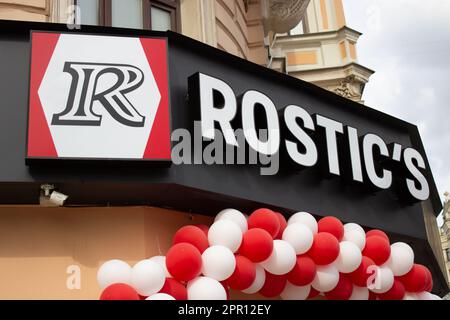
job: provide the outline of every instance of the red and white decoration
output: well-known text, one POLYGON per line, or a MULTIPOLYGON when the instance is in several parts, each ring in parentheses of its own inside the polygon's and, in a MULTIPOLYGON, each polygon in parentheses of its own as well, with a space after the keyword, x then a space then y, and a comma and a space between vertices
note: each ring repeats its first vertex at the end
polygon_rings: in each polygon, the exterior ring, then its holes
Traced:
POLYGON ((372 230, 366 233, 362 227, 353 223, 343 224, 336 217, 324 217, 318 221, 309 213, 299 212, 291 216, 287 222, 281 214, 268 209, 257 209, 249 217, 234 209, 227 209, 220 212, 211 226, 193 225, 183 227, 174 234, 173 244, 165 257, 159 256, 143 260, 131 267, 125 262, 116 259, 105 262, 98 271, 97 280, 103 291, 100 299, 107 300, 123 299, 136 300, 225 300, 229 298, 229 289, 238 290, 248 294, 260 294, 265 297, 272 298, 280 297, 286 300, 302 300, 311 299, 321 295, 330 300, 441 300, 431 293, 433 284, 431 273, 425 266, 414 263, 414 252, 408 244, 400 242, 391 244, 387 235, 379 230, 372 230))

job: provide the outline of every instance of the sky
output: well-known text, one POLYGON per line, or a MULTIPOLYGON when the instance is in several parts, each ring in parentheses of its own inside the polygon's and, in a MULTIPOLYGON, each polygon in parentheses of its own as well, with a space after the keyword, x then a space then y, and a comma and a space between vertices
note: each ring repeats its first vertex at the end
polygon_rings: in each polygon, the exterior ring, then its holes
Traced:
MULTIPOLYGON (((343 0, 347 26, 363 33, 357 44, 358 62, 376 72, 370 79, 365 89, 363 97, 366 105, 417 125, 421 135, 441 199, 445 191, 450 191, 450 0, 343 0)), ((438 224, 443 223, 440 216, 438 224)))

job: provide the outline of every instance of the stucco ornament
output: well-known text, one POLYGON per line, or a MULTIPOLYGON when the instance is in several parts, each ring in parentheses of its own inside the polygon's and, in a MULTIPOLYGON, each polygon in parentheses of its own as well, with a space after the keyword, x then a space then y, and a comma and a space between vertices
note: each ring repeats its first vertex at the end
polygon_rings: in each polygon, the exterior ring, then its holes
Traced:
POLYGON ((264 29, 266 36, 271 30, 275 33, 285 33, 289 31, 299 24, 305 13, 310 0, 261 0, 261 6, 263 13, 263 19, 264 29))
POLYGON ((357 88, 359 85, 357 77, 354 76, 356 75, 350 75, 345 78, 341 81, 339 85, 334 91, 337 94, 348 99, 352 99, 360 97, 360 92, 358 92, 357 88))

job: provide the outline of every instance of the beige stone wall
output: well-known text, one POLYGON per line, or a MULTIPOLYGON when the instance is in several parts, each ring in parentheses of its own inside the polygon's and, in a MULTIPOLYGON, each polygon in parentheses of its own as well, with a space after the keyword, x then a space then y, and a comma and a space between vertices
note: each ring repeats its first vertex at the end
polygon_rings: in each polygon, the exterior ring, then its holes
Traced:
POLYGON ((266 65, 268 57, 267 50, 264 46, 264 34, 262 22, 260 0, 251 0, 247 11, 242 0, 181 0, 181 8, 182 33, 188 36, 225 51, 258 64, 266 65))
MULTIPOLYGON (((448 281, 450 287, 450 260, 447 254, 447 251, 450 247, 450 197, 448 193, 445 193, 445 199, 443 213, 444 224, 440 227, 440 239, 442 250, 443 255, 445 263, 445 267, 448 281)), ((450 296, 447 298, 450 299, 450 296)))
POLYGON ((37 21, 42 22, 49 21, 50 13, 50 0, 0 0, 0 19, 11 20, 37 21))
MULTIPOLYGON (((266 65, 268 57, 267 50, 264 46, 264 36, 261 13, 260 0, 250 0, 247 11, 242 0, 181 0, 181 11, 182 33, 193 38, 243 58, 262 65, 266 65)), ((31 21, 67 22, 67 7, 73 2, 69 0, 0 0, 0 19, 31 21)))
POLYGON ((422 202, 422 207, 424 219, 427 235, 428 241, 430 245, 443 274, 447 281, 449 281, 445 263, 445 259, 442 250, 440 233, 430 200, 422 202))
POLYGON ((264 46, 264 34, 261 17, 261 9, 259 1, 254 1, 250 2, 247 13, 242 0, 216 0, 217 47, 235 55, 259 64, 266 64, 267 60, 267 52, 264 46))

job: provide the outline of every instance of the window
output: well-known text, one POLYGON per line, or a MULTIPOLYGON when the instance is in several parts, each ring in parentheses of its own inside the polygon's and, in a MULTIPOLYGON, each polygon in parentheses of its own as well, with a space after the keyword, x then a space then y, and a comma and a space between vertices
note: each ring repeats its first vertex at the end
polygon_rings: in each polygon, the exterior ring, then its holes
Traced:
POLYGON ((158 7, 151 7, 150 13, 151 17, 150 16, 151 22, 151 29, 161 31, 170 30, 171 28, 172 21, 171 20, 171 14, 170 12, 165 10, 158 7))
POLYGON ((79 5, 80 9, 80 11, 78 12, 81 24, 88 25, 98 25, 99 23, 100 12, 99 11, 99 3, 98 1, 86 0, 77 0, 77 5, 79 5))
POLYGON ((446 249, 447 261, 450 261, 450 248, 448 248, 446 249))
POLYGON ((180 31, 180 19, 179 0, 81 0, 75 0, 76 5, 80 6, 80 20, 82 24, 110 26, 125 28, 146 29, 160 31, 172 30, 173 31, 180 31))
POLYGON ((125 1, 121 0, 111 0, 111 25, 115 27, 130 28, 141 29, 144 27, 143 22, 143 6, 141 0, 129 0, 125 1))

